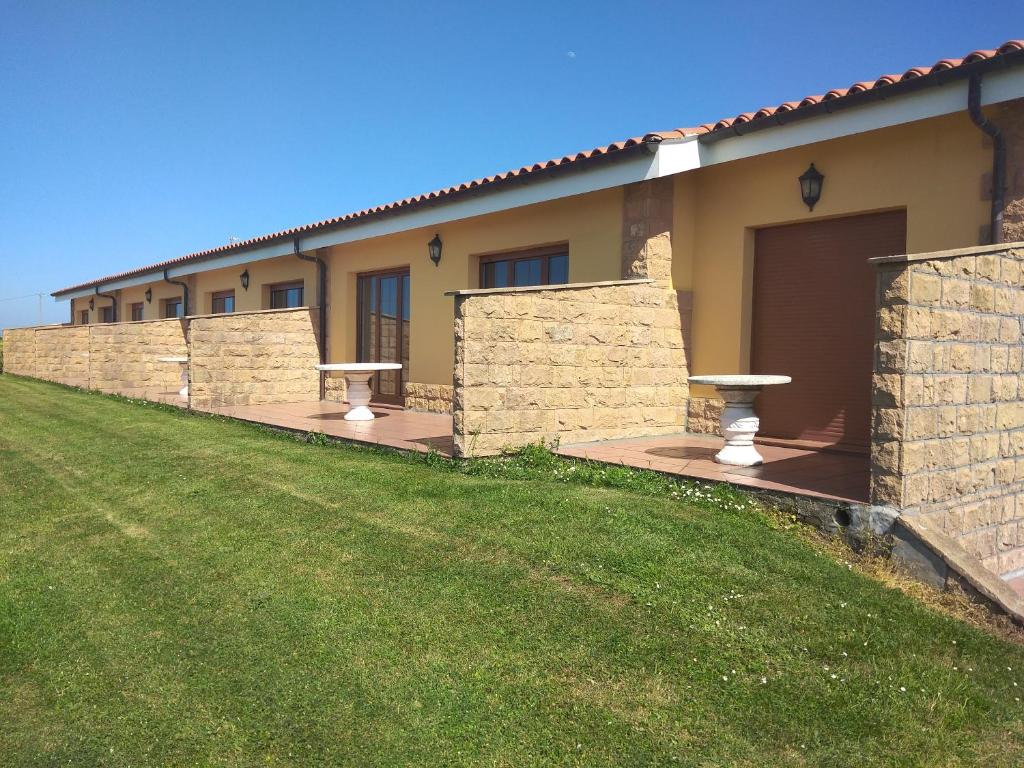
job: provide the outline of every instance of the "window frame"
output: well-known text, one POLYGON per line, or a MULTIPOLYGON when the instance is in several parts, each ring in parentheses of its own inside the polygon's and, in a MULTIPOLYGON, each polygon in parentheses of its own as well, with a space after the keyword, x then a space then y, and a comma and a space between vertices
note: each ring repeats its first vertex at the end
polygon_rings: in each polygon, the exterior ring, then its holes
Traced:
POLYGON ((172 306, 182 306, 183 302, 183 297, 181 296, 164 299, 162 302, 162 310, 163 319, 179 319, 184 316, 184 312, 180 316, 176 311, 172 314, 168 314, 168 308, 172 306))
POLYGON ((79 324, 84 325, 89 325, 89 309, 80 309, 79 312, 79 324))
POLYGON ((99 308, 99 322, 105 324, 114 323, 114 306, 105 306, 99 308))
POLYGON ((546 246, 533 247, 525 249, 489 254, 479 256, 479 285, 480 289, 496 288, 486 284, 486 265, 498 262, 508 262, 510 266, 510 275, 514 280, 515 263, 540 258, 541 262, 541 283, 520 286, 516 285, 504 286, 510 288, 520 288, 552 285, 549 273, 549 263, 551 258, 557 256, 566 256, 566 282, 557 285, 568 284, 569 254, 569 246, 567 242, 546 246))
POLYGON ((129 306, 131 321, 140 321, 144 319, 144 302, 132 302, 129 306), (136 317, 136 308, 138 311, 138 317, 136 317))
POLYGON ((294 280, 294 281, 272 284, 268 287, 268 299, 269 309, 289 309, 300 308, 306 306, 305 299, 304 280, 294 280), (274 307, 274 294, 277 292, 284 292, 287 296, 287 291, 297 288, 301 292, 300 299, 300 303, 293 307, 289 306, 274 307))
POLYGON ((213 292, 211 296, 211 314, 230 314, 235 312, 235 291, 232 289, 213 292), (218 300, 223 301, 230 298, 232 303, 230 310, 225 309, 217 310, 217 304, 218 300))

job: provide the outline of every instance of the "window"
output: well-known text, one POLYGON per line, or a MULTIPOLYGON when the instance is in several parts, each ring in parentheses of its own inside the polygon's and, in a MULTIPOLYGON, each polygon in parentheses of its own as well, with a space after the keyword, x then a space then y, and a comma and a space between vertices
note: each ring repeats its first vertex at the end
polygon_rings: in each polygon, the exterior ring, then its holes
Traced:
POLYGON ((270 286, 270 309, 299 307, 304 306, 303 299, 303 295, 304 291, 302 282, 282 284, 270 286))
POLYGON ((235 299, 233 290, 216 292, 212 294, 211 310, 213 314, 228 313, 233 313, 235 306, 235 299))
POLYGON ((89 324, 89 310, 85 309, 86 310, 80 310, 80 324, 85 325, 89 324))
POLYGON ((100 321, 103 323, 109 323, 113 322, 113 307, 102 307, 100 310, 100 321))
POLYGON ((481 257, 480 284, 482 288, 495 288, 568 283, 568 245, 552 247, 508 254, 481 257))
POLYGON ((180 296, 175 298, 164 300, 164 309, 163 318, 177 318, 183 316, 182 305, 182 300, 180 296))
POLYGON ((143 311, 144 304, 140 302, 130 304, 131 316, 131 321, 139 321, 143 319, 143 311))

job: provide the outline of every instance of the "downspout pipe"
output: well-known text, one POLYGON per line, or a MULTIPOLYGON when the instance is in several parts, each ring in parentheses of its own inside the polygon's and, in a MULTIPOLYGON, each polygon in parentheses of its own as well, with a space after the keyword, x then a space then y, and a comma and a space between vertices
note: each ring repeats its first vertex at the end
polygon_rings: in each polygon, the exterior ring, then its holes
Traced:
MULTIPOLYGON (((327 263, 318 255, 310 256, 302 253, 301 248, 300 238, 296 237, 293 241, 293 252, 301 260, 317 263, 318 283, 317 299, 319 311, 319 355, 321 364, 326 364, 327 360, 327 263)), ((321 371, 319 385, 320 400, 324 400, 326 393, 326 375, 321 371)))
POLYGON ((981 97, 982 77, 981 73, 973 73, 969 79, 968 98, 968 112, 973 123, 993 141, 993 153, 990 228, 990 243, 997 244, 1003 242, 1003 214, 1005 202, 1006 150, 1005 140, 999 127, 986 117, 981 108, 981 97))
POLYGON ((107 294, 101 293, 98 285, 95 289, 95 295, 98 297, 111 299, 112 305, 111 321, 115 323, 118 321, 117 312, 117 298, 112 294, 107 294))
POLYGON ((189 288, 187 283, 170 279, 168 273, 168 269, 163 269, 163 277, 164 281, 170 284, 180 286, 183 291, 183 317, 187 317, 189 313, 189 288))

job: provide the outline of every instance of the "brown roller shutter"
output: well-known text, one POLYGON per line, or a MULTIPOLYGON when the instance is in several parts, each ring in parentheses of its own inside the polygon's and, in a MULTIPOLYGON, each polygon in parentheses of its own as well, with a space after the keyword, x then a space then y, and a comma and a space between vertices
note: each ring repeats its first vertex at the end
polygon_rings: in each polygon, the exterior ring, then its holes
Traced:
POLYGON ((751 369, 755 373, 791 375, 793 384, 766 388, 756 403, 763 436, 861 449, 869 445, 871 384, 875 319, 875 272, 866 259, 905 252, 906 212, 898 211, 767 228, 756 231, 751 369))

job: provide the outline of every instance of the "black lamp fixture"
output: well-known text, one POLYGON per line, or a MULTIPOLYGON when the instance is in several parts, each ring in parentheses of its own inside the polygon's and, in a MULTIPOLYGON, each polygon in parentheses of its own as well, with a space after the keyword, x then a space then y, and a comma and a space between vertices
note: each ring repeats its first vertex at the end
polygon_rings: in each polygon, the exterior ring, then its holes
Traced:
POLYGON ((94 310, 95 306, 95 302, 94 298, 90 298, 89 304, 89 308, 90 310, 94 310))
POLYGON ((809 167, 799 178, 802 199, 811 212, 820 198, 823 184, 824 175, 819 172, 812 162, 809 167))
POLYGON ((151 303, 152 299, 152 292, 151 288, 147 288, 144 295, 147 303, 151 303))
POLYGON ((240 282, 243 289, 247 291, 248 290, 250 277, 247 269, 240 274, 240 282))
POLYGON ((436 233, 432 240, 428 244, 429 257, 434 264, 438 266, 441 259, 442 249, 442 241, 436 233))

